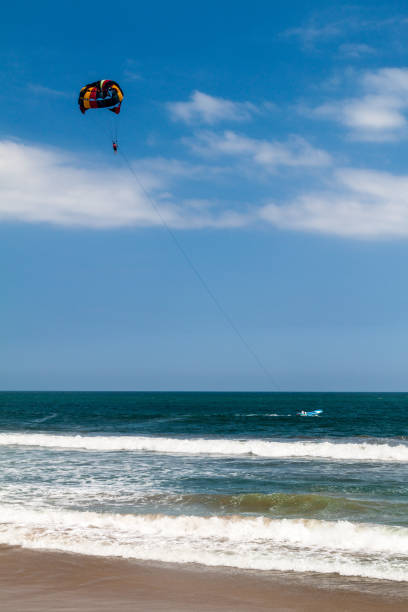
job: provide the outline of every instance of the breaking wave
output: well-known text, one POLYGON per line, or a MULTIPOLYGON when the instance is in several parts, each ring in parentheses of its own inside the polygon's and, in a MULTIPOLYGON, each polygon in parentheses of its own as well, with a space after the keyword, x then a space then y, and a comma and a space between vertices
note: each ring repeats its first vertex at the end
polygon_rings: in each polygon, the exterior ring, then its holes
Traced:
POLYGON ((50 509, 26 510, 13 506, 0 506, 0 541, 4 544, 66 551, 87 554, 181 563, 198 563, 210 566, 226 566, 247 569, 334 573, 351 576, 402 581, 408 581, 408 528, 342 521, 326 521, 302 519, 271 519, 264 517, 220 516, 203 517, 199 516, 137 515, 106 514, 94 512, 63 511, 50 509))
POLYGON ((275 441, 256 439, 243 440, 192 438, 183 439, 177 438, 130 436, 82 436, 24 433, 1 433, 0 438, 0 446, 8 445, 100 451, 144 451, 161 453, 195 455, 203 454, 227 456, 237 456, 248 455, 267 458, 296 458, 314 459, 318 458, 332 460, 388 462, 408 462, 408 445, 402 443, 395 445, 384 443, 363 442, 303 441, 275 441))

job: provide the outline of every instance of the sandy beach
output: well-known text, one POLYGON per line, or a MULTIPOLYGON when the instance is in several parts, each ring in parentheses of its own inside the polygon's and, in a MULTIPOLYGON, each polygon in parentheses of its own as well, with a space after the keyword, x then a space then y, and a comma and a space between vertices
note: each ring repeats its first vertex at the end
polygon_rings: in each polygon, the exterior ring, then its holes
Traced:
POLYGON ((337 577, 323 577, 319 588, 319 576, 286 575, 269 573, 263 574, 211 568, 142 564, 125 560, 3 547, 0 551, 0 609, 4 612, 38 612, 57 611, 71 612, 121 611, 195 611, 199 612, 244 611, 253 612, 270 610, 311 612, 316 610, 357 612, 389 610, 405 612, 408 604, 408 585, 389 582, 351 581, 337 577))

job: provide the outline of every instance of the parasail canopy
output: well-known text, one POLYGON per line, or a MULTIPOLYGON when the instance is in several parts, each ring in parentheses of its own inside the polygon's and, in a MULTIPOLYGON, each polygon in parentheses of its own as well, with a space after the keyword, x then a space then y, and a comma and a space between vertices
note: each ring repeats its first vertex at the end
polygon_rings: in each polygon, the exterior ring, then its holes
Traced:
POLYGON ((105 108, 117 114, 119 114, 122 101, 124 96, 121 87, 115 81, 106 79, 91 83, 82 87, 79 96, 78 102, 80 109, 83 114, 90 109, 96 109, 105 108))

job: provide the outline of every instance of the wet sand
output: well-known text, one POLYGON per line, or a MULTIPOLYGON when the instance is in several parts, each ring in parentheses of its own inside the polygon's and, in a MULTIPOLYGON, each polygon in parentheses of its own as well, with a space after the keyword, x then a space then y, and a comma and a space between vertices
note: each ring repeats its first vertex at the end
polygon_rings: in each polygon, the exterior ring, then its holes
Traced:
POLYGON ((336 577, 270 573, 264 574, 223 569, 152 564, 116 559, 4 547, 0 549, 0 612, 139 612, 163 611, 174 612, 237 612, 241 611, 254 612, 270 610, 285 612, 335 612, 356 612, 393 610, 393 612, 405 612, 408 608, 408 583, 366 581, 336 577))

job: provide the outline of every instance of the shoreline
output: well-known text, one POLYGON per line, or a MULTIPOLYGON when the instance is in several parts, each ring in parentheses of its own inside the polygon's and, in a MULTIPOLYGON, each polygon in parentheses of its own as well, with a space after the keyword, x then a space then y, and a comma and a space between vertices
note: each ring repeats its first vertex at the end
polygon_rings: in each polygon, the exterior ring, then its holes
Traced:
POLYGON ((269 610, 278 610, 288 612, 314 612, 319 608, 328 612, 362 612, 388 610, 404 612, 408 604, 408 583, 366 580, 329 575, 247 571, 227 569, 223 567, 191 566, 138 561, 119 558, 89 556, 68 553, 0 546, 0 609, 4 612, 97 612, 114 611, 123 612, 150 612, 164 610, 168 612, 259 612, 269 610))

